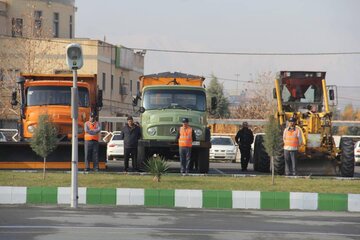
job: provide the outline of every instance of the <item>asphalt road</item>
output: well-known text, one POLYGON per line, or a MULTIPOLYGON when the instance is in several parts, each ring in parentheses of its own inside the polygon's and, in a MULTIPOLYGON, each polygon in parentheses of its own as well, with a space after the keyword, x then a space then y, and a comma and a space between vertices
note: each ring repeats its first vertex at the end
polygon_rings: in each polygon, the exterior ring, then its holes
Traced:
MULTIPOLYGON (((210 166, 209 173, 207 173, 211 175, 234 174, 257 175, 269 175, 269 173, 254 172, 253 168, 253 164, 250 163, 248 166, 248 170, 247 172, 243 172, 241 171, 241 167, 239 162, 234 163, 230 162, 210 162, 210 166)), ((119 161, 109 161, 108 164, 108 171, 115 172, 120 172, 124 171, 124 167, 123 169, 124 164, 122 160, 117 160, 119 161)), ((168 172, 171 173, 179 173, 180 162, 176 161, 170 161, 168 162, 170 167, 168 172)), ((355 168, 355 172, 354 177, 360 178, 360 166, 356 166, 355 168)))
POLYGON ((48 207, 2 206, 0 210, 0 239, 13 240, 55 240, 72 239, 76 240, 141 239, 194 239, 198 240, 205 239, 264 239, 268 240, 277 239, 310 239, 327 240, 360 239, 360 213, 314 212, 302 212, 228 210, 180 209, 164 209, 124 207, 83 207, 76 210, 66 207, 48 207))

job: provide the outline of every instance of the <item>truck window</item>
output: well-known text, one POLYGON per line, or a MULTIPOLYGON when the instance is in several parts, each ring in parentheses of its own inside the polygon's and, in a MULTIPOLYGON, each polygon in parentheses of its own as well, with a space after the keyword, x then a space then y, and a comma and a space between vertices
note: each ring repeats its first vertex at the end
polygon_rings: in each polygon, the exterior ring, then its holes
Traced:
MULTIPOLYGON (((71 105, 71 87, 63 86, 32 86, 27 89, 26 103, 28 107, 29 106, 54 105, 71 105)), ((79 107, 89 107, 89 94, 87 89, 79 87, 78 89, 79 93, 79 107)))
POLYGON ((144 97, 143 104, 144 108, 148 110, 156 109, 169 108, 178 108, 182 109, 183 108, 190 109, 198 111, 206 111, 206 102, 205 93, 202 91, 190 90, 168 89, 158 89, 156 90, 148 90, 144 93, 144 97))

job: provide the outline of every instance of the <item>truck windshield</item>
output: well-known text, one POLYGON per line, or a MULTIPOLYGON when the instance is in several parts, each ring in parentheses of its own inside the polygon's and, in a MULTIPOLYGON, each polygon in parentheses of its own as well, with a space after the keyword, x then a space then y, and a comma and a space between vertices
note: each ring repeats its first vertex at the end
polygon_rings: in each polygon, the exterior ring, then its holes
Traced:
MULTIPOLYGON (((71 86, 32 86, 27 89, 27 105, 30 106, 53 105, 71 105, 71 86)), ((79 107, 89 107, 89 96, 88 89, 79 87, 78 89, 79 95, 79 107)))
POLYGON ((144 94, 143 105, 146 110, 171 108, 188 109, 199 111, 206 111, 206 97, 204 91, 190 90, 168 89, 158 89, 156 90, 147 90, 144 94))

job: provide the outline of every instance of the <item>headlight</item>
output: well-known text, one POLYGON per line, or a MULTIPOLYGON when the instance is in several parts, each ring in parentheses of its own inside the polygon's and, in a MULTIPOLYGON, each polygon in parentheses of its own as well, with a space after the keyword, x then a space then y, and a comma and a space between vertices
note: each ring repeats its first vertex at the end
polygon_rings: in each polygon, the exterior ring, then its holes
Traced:
POLYGON ((202 130, 198 129, 195 129, 194 131, 197 138, 201 136, 202 134, 202 130))
POLYGON ((154 136, 156 134, 157 130, 157 128, 155 127, 150 127, 152 128, 148 128, 147 131, 150 136, 154 136))
POLYGON ((28 126, 27 130, 28 128, 28 132, 33 133, 34 133, 35 127, 33 125, 29 125, 31 126, 28 126))

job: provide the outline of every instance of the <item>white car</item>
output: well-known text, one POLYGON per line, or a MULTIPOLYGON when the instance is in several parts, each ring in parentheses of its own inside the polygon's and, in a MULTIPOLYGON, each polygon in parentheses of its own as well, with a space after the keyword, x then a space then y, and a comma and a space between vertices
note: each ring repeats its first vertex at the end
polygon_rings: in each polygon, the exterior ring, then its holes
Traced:
POLYGON ((114 133, 113 131, 113 136, 112 136, 110 141, 107 144, 107 160, 113 160, 119 158, 123 158, 124 156, 124 142, 121 138, 121 132, 119 131, 115 131, 114 133))
POLYGON ((354 146, 354 153, 355 163, 356 165, 360 165, 360 141, 357 141, 354 146))
POLYGON ((0 133, 0 142, 6 142, 7 141, 5 136, 1 131, 0 133))
POLYGON ((229 136, 214 136, 212 137, 211 138, 211 146, 212 144, 210 151, 210 159, 218 159, 231 160, 235 162, 238 149, 238 148, 233 139, 229 136))

